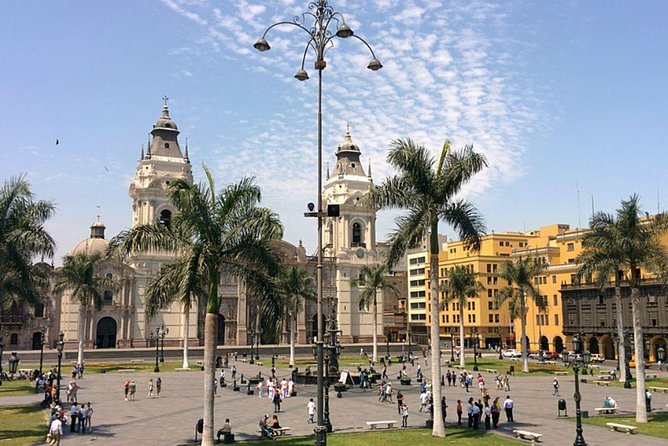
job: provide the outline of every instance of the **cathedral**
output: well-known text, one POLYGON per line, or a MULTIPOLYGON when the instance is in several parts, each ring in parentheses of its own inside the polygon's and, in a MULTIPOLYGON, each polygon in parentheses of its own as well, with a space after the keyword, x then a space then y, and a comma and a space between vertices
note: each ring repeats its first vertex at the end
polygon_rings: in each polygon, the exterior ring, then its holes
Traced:
MULTIPOLYGON (((113 279, 120 285, 113 290, 104 290, 101 308, 80 305, 67 291, 58 296, 49 289, 44 289, 44 305, 28 310, 10 326, 10 341, 5 344, 11 350, 38 348, 42 329, 46 330, 46 345, 53 345, 59 333, 63 333, 67 349, 75 349, 81 337, 86 349, 155 347, 159 328, 165 328, 164 345, 174 347, 203 345, 204 304, 187 311, 177 302, 150 320, 145 314, 143 302, 144 291, 163 263, 172 259, 171 253, 137 253, 127 259, 106 258, 99 266, 98 274, 113 279)), ((365 171, 360 161, 361 151, 348 129, 336 151, 335 166, 330 176, 329 167, 323 190, 323 204, 339 204, 340 216, 325 218, 323 240, 323 298, 326 318, 336 317, 343 343, 368 342, 372 339, 372 306, 368 310, 359 308, 360 287, 354 284, 363 266, 380 263, 375 231, 376 213, 372 208, 361 206, 359 201, 372 187, 371 166, 365 171)), ((168 185, 178 179, 193 183, 193 178, 187 143, 183 151, 178 140, 179 131, 165 100, 160 117, 153 126, 147 150, 143 149, 129 191, 132 212, 131 226, 159 221, 167 226, 176 211, 168 199, 168 185)), ((248 345, 253 337, 262 332, 262 320, 257 300, 246 292, 245 285, 222 271, 219 287, 222 303, 219 312, 218 345, 248 345)), ((285 264, 298 264, 312 274, 315 282, 316 255, 309 255, 300 241, 298 246, 281 240, 276 247, 285 264)), ((68 254, 85 253, 105 253, 109 243, 103 222, 99 218, 90 226, 90 236, 76 245, 68 254)), ((306 302, 304 310, 298 317, 297 343, 312 343, 317 331, 316 302, 306 302)), ((383 300, 378 292, 378 339, 383 339, 383 300)), ((54 266, 42 262, 38 265, 55 278, 54 266)), ((282 337, 268 342, 288 343, 287 321, 282 337)))

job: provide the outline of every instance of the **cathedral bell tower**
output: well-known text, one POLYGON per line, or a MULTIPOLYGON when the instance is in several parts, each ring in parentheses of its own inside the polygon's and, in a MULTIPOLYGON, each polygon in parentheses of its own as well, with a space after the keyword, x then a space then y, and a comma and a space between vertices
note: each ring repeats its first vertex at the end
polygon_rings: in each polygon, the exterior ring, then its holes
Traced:
MULTIPOLYGON (((371 266, 379 263, 376 251, 376 235, 375 231, 376 213, 372 207, 361 206, 360 201, 364 195, 368 193, 373 183, 371 176, 371 166, 366 174, 360 161, 361 149, 354 143, 348 127, 343 141, 336 149, 336 163, 331 176, 328 167, 326 181, 323 191, 323 202, 327 205, 337 203, 340 207, 340 216, 326 218, 323 244, 325 256, 334 258, 336 263, 336 302, 339 325, 342 330, 342 342, 371 341, 373 327, 372 322, 373 306, 367 310, 359 310, 359 301, 360 287, 352 285, 353 281, 359 277, 360 270, 364 265, 371 266)), ((382 298, 379 292, 378 301, 378 335, 382 336, 383 311, 382 298)))

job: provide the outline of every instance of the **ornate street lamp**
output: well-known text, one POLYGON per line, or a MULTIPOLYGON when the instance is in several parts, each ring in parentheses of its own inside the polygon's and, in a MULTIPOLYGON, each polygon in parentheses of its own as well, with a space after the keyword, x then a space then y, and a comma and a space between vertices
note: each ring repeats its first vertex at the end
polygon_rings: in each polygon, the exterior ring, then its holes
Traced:
POLYGON ((631 338, 631 334, 628 330, 624 330, 624 341, 623 339, 624 344, 625 356, 624 361, 625 371, 626 378, 624 384, 624 388, 630 389, 632 388, 631 383, 632 376, 630 366, 630 361, 632 353, 631 350, 631 344, 630 340, 631 338))
POLYGON ((258 327, 255 332, 255 337, 257 345, 256 346, 255 352, 256 356, 255 355, 255 360, 258 361, 260 360, 259 351, 261 341, 262 329, 258 327))
POLYGON ((56 403, 60 403, 61 378, 61 368, 62 358, 64 347, 64 333, 60 331, 59 335, 59 339, 56 345, 57 352, 58 356, 57 371, 57 382, 56 403))
POLYGON ((477 327, 472 327, 472 333, 471 340, 473 344, 474 356, 474 360, 473 371, 478 371, 477 358, 477 346, 478 342, 477 327))
MULTIPOLYGON (((326 336, 329 342, 324 357, 326 374, 325 378, 324 399, 324 403, 323 424, 326 428, 326 432, 332 432, 333 429, 330 418, 329 401, 329 390, 331 383, 338 381, 339 371, 339 364, 338 359, 342 348, 338 341, 338 334, 341 332, 338 330, 335 309, 336 304, 333 298, 330 302, 329 332, 326 336)), ((337 391, 337 397, 341 397, 341 393, 337 391)))
POLYGON ((169 332, 169 328, 164 326, 164 324, 159 327, 159 335, 161 342, 160 362, 164 364, 164 340, 166 336, 169 332))
POLYGON ((42 375, 43 371, 43 358, 45 339, 45 334, 46 328, 42 327, 41 331, 40 344, 40 357, 39 372, 40 376, 42 375))
POLYGON ((318 71, 318 78, 317 153, 317 208, 315 213, 311 208, 306 217, 317 217, 317 263, 316 267, 317 309, 317 338, 316 342, 317 354, 317 425, 315 431, 315 442, 317 446, 326 445, 326 429, 323 425, 324 409, 323 399, 324 381, 324 327, 322 322, 323 312, 323 297, 322 262, 323 218, 328 214, 323 211, 322 188, 322 73, 326 66, 324 55, 328 46, 333 44, 335 38, 343 39, 353 37, 362 42, 370 50, 372 58, 367 67, 374 72, 383 67, 369 45, 365 40, 354 34, 353 30, 346 24, 343 15, 329 6, 327 0, 317 0, 308 4, 309 10, 297 16, 291 21, 280 21, 268 27, 260 38, 253 46, 261 52, 267 51, 271 48, 266 38, 268 32, 275 27, 285 25, 293 26, 305 31, 308 37, 303 54, 301 67, 297 72, 294 77, 300 81, 309 80, 309 75, 304 68, 307 55, 311 49, 315 58, 314 68, 318 71), (307 19, 313 19, 312 25, 304 25, 307 19), (334 33, 330 27, 337 27, 334 33))
MULTIPOLYGON (((154 370, 155 374, 160 372, 159 361, 159 343, 160 345, 159 338, 159 329, 160 328, 156 327, 155 332, 156 345, 155 356, 155 365, 154 370)), ((153 333, 151 333, 151 338, 154 338, 153 333)))
POLYGON ((4 348, 3 336, 0 333, 0 385, 2 385, 3 376, 2 371, 3 371, 2 366, 2 356, 4 348))
POLYGON ((581 395, 579 389, 579 371, 582 370, 585 374, 591 358, 591 355, 589 351, 583 351, 582 334, 576 334, 573 339, 574 356, 571 358, 566 350, 562 351, 562 359, 567 367, 573 368, 575 379, 575 389, 574 398, 576 406, 576 437, 574 442, 574 446, 587 446, 583 436, 583 431, 581 417, 581 408, 580 404, 581 400, 581 395))
POLYGON ((454 337, 452 332, 450 332, 451 348, 451 355, 450 362, 453 363, 454 363, 455 359, 454 354, 454 337))
POLYGON ((249 361, 250 365, 255 363, 254 356, 255 336, 255 331, 253 327, 252 326, 249 333, 250 335, 250 357, 249 361))
POLYGON ((665 348, 661 345, 656 349, 657 357, 658 360, 662 366, 665 359, 665 348))

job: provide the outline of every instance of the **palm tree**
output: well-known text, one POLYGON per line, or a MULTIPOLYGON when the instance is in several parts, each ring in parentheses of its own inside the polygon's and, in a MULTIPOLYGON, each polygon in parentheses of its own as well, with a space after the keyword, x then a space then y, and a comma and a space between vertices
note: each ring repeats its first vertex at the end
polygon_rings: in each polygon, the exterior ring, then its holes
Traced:
MULTIPOLYGON (((402 258, 407 249, 418 246, 427 233, 430 238, 430 306, 431 320, 430 324, 432 364, 433 401, 441 401, 440 379, 441 372, 438 303, 438 256, 439 252, 438 229, 439 222, 443 221, 455 229, 463 241, 473 249, 478 249, 485 228, 482 218, 475 207, 468 201, 457 198, 462 188, 472 177, 486 166, 485 156, 473 152, 471 145, 456 151, 450 150, 451 142, 446 140, 437 162, 425 147, 416 144, 410 139, 393 141, 387 160, 399 173, 393 177, 385 179, 380 185, 373 187, 367 201, 379 207, 408 209, 408 214, 397 218, 398 229, 392 233, 387 258, 388 265, 392 265, 402 258)), ((445 432, 440 404, 435 404, 432 436, 445 437, 445 432)))
POLYGON ((359 300, 359 309, 368 311, 369 306, 373 307, 372 323, 373 325, 373 362, 377 362, 377 295, 378 291, 385 292, 390 292, 396 295, 400 294, 399 289, 392 283, 388 279, 387 271, 389 267, 385 264, 380 264, 372 267, 366 265, 361 268, 359 278, 353 281, 353 286, 358 286, 363 287, 359 300))
POLYGON ((610 282, 610 278, 614 277, 614 291, 616 311, 616 326, 618 337, 618 361, 620 373, 619 382, 626 382, 626 374, 625 359, 626 355, 621 288, 621 284, 624 273, 620 271, 619 256, 616 249, 605 252, 591 248, 592 240, 601 236, 600 229, 605 226, 601 221, 607 219, 606 214, 596 213, 589 222, 592 231, 585 234, 583 238, 583 252, 576 261, 580 266, 576 274, 576 283, 580 283, 584 280, 588 281, 593 278, 602 291, 610 282))
POLYGON ((528 349, 526 333, 527 303, 527 297, 530 297, 538 308, 544 309, 546 304, 545 300, 540 296, 538 288, 534 286, 534 278, 542 273, 543 269, 543 265, 531 258, 525 257, 520 257, 511 262, 505 262, 502 266, 499 277, 508 283, 499 293, 499 305, 507 300, 512 314, 518 314, 521 321, 521 336, 523 372, 529 372, 528 361, 528 349))
POLYGON ((645 374, 643 360, 644 345, 641 311, 640 290, 642 269, 664 275, 668 264, 668 255, 661 242, 661 238, 668 230, 668 214, 660 213, 650 219, 642 217, 638 196, 634 194, 629 199, 621 201, 621 208, 616 211, 616 216, 600 212, 595 214, 591 221, 591 230, 583 240, 586 256, 602 259, 615 259, 616 281, 627 282, 631 289, 632 314, 634 339, 636 382, 636 422, 647 423, 647 414, 645 402, 645 374))
POLYGON ((296 341, 297 319, 298 315, 303 311, 303 305, 305 300, 316 300, 316 295, 312 278, 306 270, 295 265, 291 265, 287 267, 280 280, 280 288, 284 301, 284 306, 287 310, 285 314, 286 318, 289 318, 290 328, 290 351, 289 366, 293 367, 295 363, 295 347, 296 341))
POLYGON ((144 304, 146 315, 149 320, 155 317, 161 309, 168 308, 174 301, 178 301, 184 312, 183 343, 183 359, 182 368, 189 369, 189 348, 188 344, 189 338, 190 311, 192 307, 197 308, 197 300, 206 298, 205 278, 199 271, 191 269, 184 263, 188 261, 188 257, 178 257, 174 260, 161 265, 159 272, 151 281, 148 286, 144 298, 144 304))
POLYGON ((63 265, 56 271, 57 281, 54 287, 54 292, 61 293, 66 290, 71 290, 71 301, 79 303, 78 349, 77 364, 83 363, 85 329, 87 322, 87 309, 92 305, 96 309, 101 309, 104 291, 110 289, 115 289, 119 286, 114 280, 98 274, 98 267, 102 259, 101 254, 80 252, 73 255, 64 256, 63 265))
POLYGON ((53 256, 55 244, 53 239, 44 227, 44 223, 54 214, 55 206, 51 201, 35 200, 25 176, 21 175, 4 182, 0 192, 0 308, 6 309, 15 308, 24 304, 33 305, 39 301, 38 286, 46 280, 37 269, 33 268, 32 260, 34 256, 53 256))
POLYGON ((204 428, 202 442, 204 446, 214 445, 214 404, 213 389, 218 316, 221 300, 218 290, 221 269, 244 284, 249 294, 261 299, 271 293, 275 287, 275 277, 280 267, 279 259, 272 246, 272 242, 282 237, 283 229, 276 214, 265 208, 258 206, 262 195, 253 178, 245 178, 216 192, 213 177, 205 165, 207 182, 195 186, 183 180, 172 181, 169 186, 170 199, 177 211, 169 226, 161 224, 140 225, 122 233, 111 241, 110 249, 118 249, 126 255, 136 252, 156 251, 171 252, 182 258, 181 267, 190 271, 182 273, 181 277, 195 277, 198 271, 205 279, 204 285, 206 290, 204 344, 204 395, 203 412, 204 428))
POLYGON ((485 289, 477 279, 477 274, 470 269, 459 265, 448 271, 446 283, 440 287, 447 294, 443 303, 454 301, 458 303, 459 307, 459 322, 461 354, 460 355, 460 365, 465 367, 464 346, 464 308, 466 307, 468 299, 476 296, 485 289))

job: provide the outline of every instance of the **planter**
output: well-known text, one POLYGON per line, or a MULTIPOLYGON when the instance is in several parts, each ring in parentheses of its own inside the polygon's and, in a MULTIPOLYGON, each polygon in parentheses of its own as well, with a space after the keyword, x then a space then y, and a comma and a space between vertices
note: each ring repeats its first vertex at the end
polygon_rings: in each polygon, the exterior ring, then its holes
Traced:
POLYGON ((400 380, 401 385, 410 385, 411 383, 411 379, 409 378, 405 378, 400 380))

